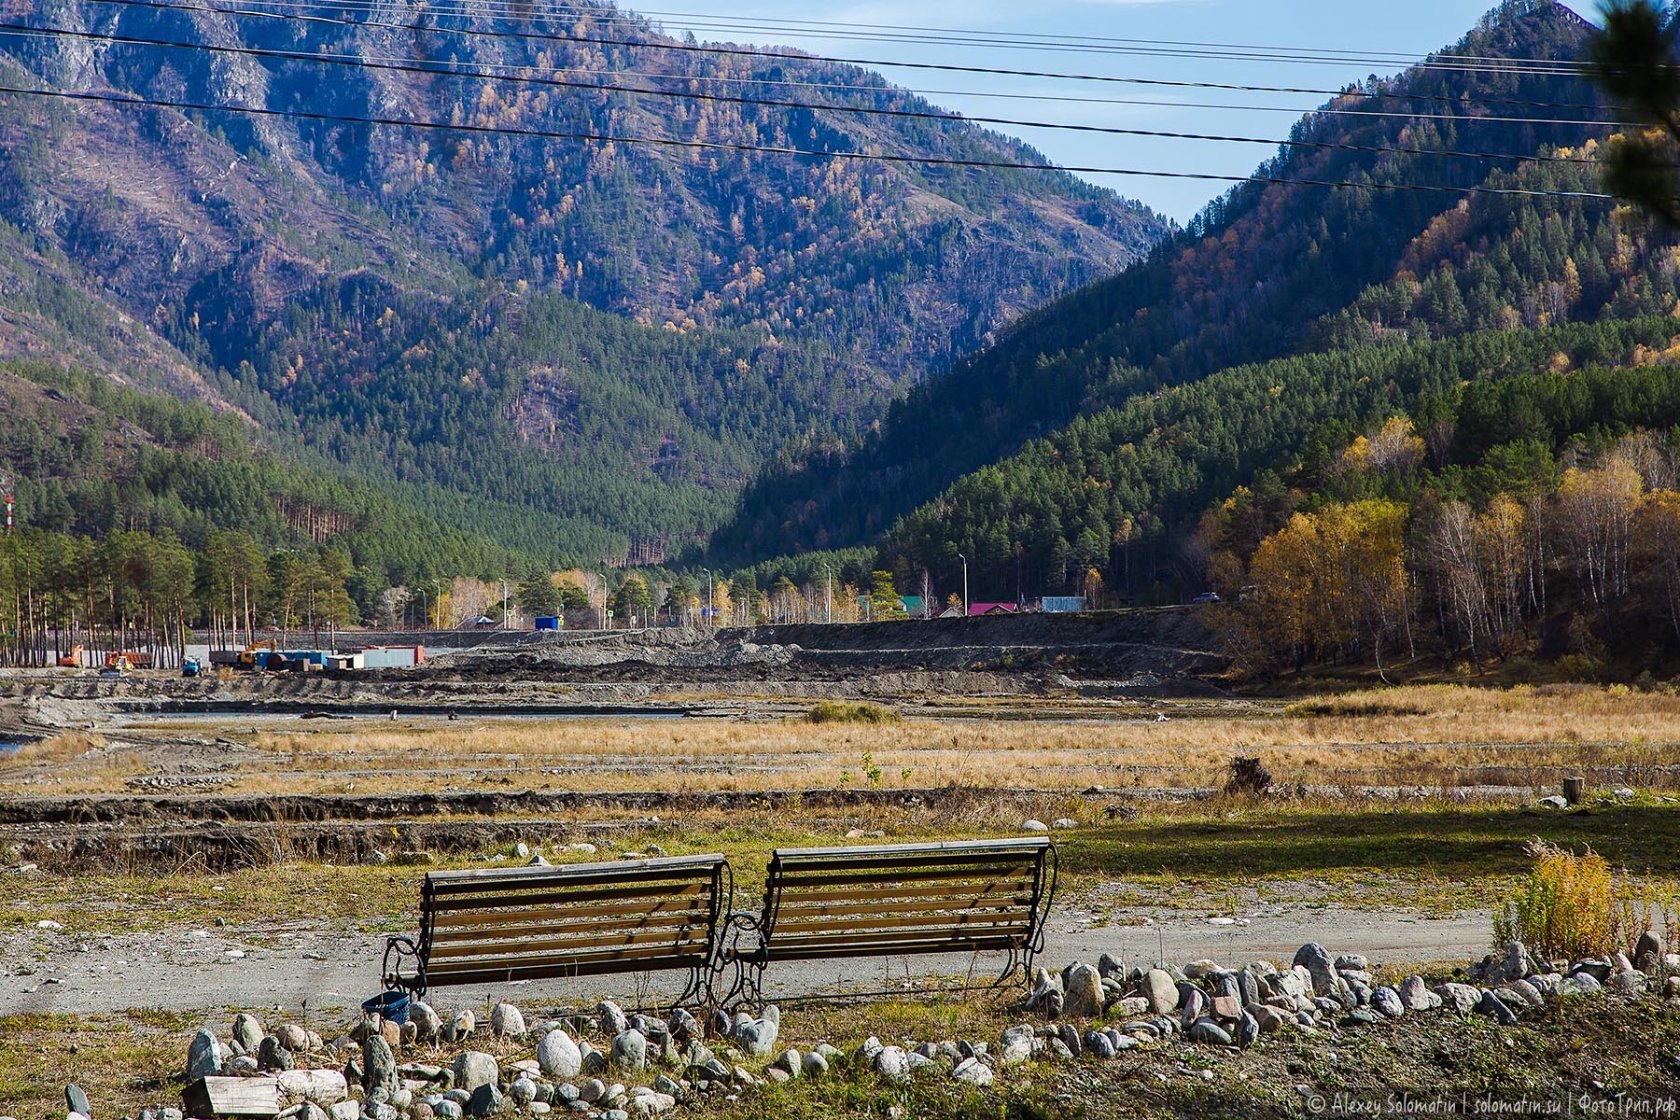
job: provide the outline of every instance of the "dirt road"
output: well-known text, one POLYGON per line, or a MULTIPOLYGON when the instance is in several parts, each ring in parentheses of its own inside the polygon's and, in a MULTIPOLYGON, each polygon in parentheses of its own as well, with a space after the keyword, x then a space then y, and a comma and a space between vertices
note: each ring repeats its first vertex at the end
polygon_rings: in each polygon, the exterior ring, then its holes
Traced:
MULTIPOLYGON (((250 935, 276 947, 259 947, 226 928, 137 935, 78 936, 75 931, 29 931, 0 938, 0 959, 8 962, 0 979, 0 1016, 23 1013, 90 1013, 137 1008, 195 1009, 252 1008, 329 1012, 350 1008, 377 991, 383 940, 380 936, 319 929, 249 930, 250 935)), ((1303 942, 1320 941, 1333 951, 1366 953, 1378 964, 1465 963, 1487 951, 1491 927, 1489 913, 1473 911, 1442 919, 1391 911, 1303 908, 1253 916, 1247 925, 1215 926, 1200 918, 1166 917, 1150 925, 1109 925, 1093 928, 1078 911, 1052 917, 1043 965, 1056 969, 1075 959, 1094 963, 1102 952, 1129 961, 1213 959, 1229 966, 1260 958, 1286 963, 1303 942)), ((996 959, 938 958, 818 962, 779 966, 768 975, 769 994, 879 988, 915 977, 997 967, 996 959)), ((633 977, 605 977, 570 985, 561 982, 440 990, 435 1001, 446 1008, 474 1006, 502 997, 541 1008, 571 1005, 608 997, 632 1004, 662 993, 666 979, 647 987, 633 977)), ((1121 923, 1142 915, 1120 913, 1121 923)))

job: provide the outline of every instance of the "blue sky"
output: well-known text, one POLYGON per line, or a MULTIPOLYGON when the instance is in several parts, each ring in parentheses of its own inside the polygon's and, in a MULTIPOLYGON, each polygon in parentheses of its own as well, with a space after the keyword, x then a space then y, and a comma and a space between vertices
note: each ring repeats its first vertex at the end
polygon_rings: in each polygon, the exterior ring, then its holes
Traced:
MULTIPOLYGON (((749 19, 821 21, 973 30, 1000 36, 1027 34, 1210 42, 1414 57, 1455 43, 1492 5, 1492 0, 1405 0, 1399 4, 1348 0, 859 0, 829 8, 785 0, 747 0, 727 6, 715 0, 626 0, 626 6, 642 11, 676 34, 691 26, 702 40, 785 44, 828 55, 1151 78, 1332 89, 1375 73, 1389 74, 1404 67, 1367 61, 1314 64, 1160 57, 950 44, 913 44, 839 39, 788 30, 752 31, 728 21, 749 19)), ((1325 100, 1318 95, 1227 93, 880 68, 891 81, 927 92, 934 103, 963 113, 1113 126, 1239 135, 1268 139, 1274 146, 1106 136, 1033 128, 1007 128, 1059 163, 1243 175, 1272 153, 1298 115, 1325 100), (1086 97, 1134 99, 1148 104, 1068 104, 1007 98, 998 94, 1071 94, 1086 97), (1285 112, 1205 107, 1206 103, 1280 106, 1285 112), (1198 108, 1164 102, 1199 102, 1198 108)), ((1230 184, 1112 176, 1091 177, 1182 223, 1230 184)), ((1597 4, 1577 4, 1575 10, 1591 15, 1597 4)))

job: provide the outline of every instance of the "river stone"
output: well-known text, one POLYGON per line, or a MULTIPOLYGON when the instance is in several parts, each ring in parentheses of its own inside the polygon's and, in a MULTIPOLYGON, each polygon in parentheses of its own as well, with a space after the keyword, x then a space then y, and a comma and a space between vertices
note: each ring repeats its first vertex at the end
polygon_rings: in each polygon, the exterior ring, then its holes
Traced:
POLYGON ((701 1025, 690 1012, 683 1008, 679 1007, 672 1010, 667 1021, 672 1037, 679 1042, 685 1042, 691 1038, 701 1037, 702 1031, 701 1025))
POLYGON ((1177 1009, 1180 996, 1178 986, 1169 973, 1159 968, 1152 968, 1146 974, 1143 980, 1143 995, 1148 999, 1150 1010, 1156 1015, 1169 1014, 1177 1009))
POLYGON ((1035 1047, 1036 1035, 1034 1029, 1028 1025, 1018 1025, 1006 1029, 1001 1033, 999 1052, 999 1062, 1004 1065, 1014 1065, 1028 1060, 1032 1057, 1035 1047))
POLYGON ((1565 977, 1559 984, 1559 996, 1575 996, 1596 994, 1602 990, 1602 986, 1595 976, 1588 972, 1578 972, 1565 977))
POLYGON ((1236 973, 1235 980, 1237 987, 1237 994, 1243 1007, 1248 1007, 1261 1002, 1260 989, 1260 984, 1256 974, 1247 967, 1236 973))
POLYGON ((1382 986, 1371 992, 1370 1005, 1377 1011, 1384 1016, 1391 1019, 1401 1017, 1405 1011, 1404 1003, 1398 993, 1392 987, 1382 986))
POLYGON ((479 1085, 473 1090, 466 1108, 468 1115, 477 1118, 489 1117, 501 1109, 503 1102, 502 1094, 494 1082, 479 1085))
POLYGON ((1126 970, 1118 959, 1106 952, 1099 956, 1097 967, 1100 977, 1105 979, 1112 977, 1124 980, 1126 975, 1126 970))
POLYGON ((1518 1021, 1516 1014, 1492 990, 1481 992, 1481 998, 1476 1010, 1481 1013, 1494 1018, 1502 1025, 1506 1026, 1515 1025, 1518 1021))
POLYGON ((200 1029, 192 1038, 188 1050, 186 1075, 188 1082, 217 1074, 226 1058, 226 1052, 212 1032, 207 1029, 200 1029))
POLYGON ((475 1051, 466 1051, 456 1057, 452 1067, 453 1086, 470 1094, 482 1085, 498 1083, 500 1070, 496 1060, 491 1054, 475 1051))
POLYGON ((513 1081, 508 1088, 507 1097, 515 1105, 519 1107, 528 1106, 536 1100, 537 1092, 537 1085, 527 1077, 521 1076, 513 1081))
POLYGON ((647 1040, 640 1031, 628 1028, 612 1039, 609 1059, 611 1064, 633 1071, 645 1069, 647 1065, 647 1040))
POLYGON ((1214 1018, 1223 1021, 1235 1021, 1241 1016, 1243 1009, 1243 1004, 1239 996, 1222 994, 1213 997, 1211 1001, 1211 1011, 1214 1018))
MULTIPOLYGON (((388 1094, 398 1088, 397 1062, 389 1045, 380 1035, 371 1035, 364 1041, 362 1049, 363 1086, 370 1094, 377 1089, 384 1089, 388 1094)), ((458 1075, 455 1083, 460 1086, 461 1082, 458 1075)), ((470 1090, 473 1086, 462 1086, 470 1090)), ((492 1072, 491 1081, 496 1076, 492 1072)))
POLYGON ((76 1083, 66 1085, 64 1092, 67 1109, 72 1113, 80 1114, 85 1117, 92 1117, 92 1107, 85 1093, 76 1083))
POLYGON ((1023 822, 1021 829, 1025 832, 1046 832, 1050 831, 1049 827, 1043 822, 1033 818, 1029 818, 1023 822))
POLYGON ((277 1035, 265 1035, 260 1042, 256 1054, 259 1071, 283 1071, 291 1069, 295 1065, 292 1053, 282 1045, 277 1035))
POLYGON ((599 1028, 604 1036, 615 1037, 629 1029, 629 1021, 624 1011, 614 1001, 604 1000, 597 1004, 596 1017, 599 1028))
POLYGON ((878 1074, 889 1082, 898 1083, 908 1082, 911 1077, 911 1068, 908 1055, 900 1046, 884 1046, 874 1059, 874 1068, 878 1074))
POLYGON ((1072 1017, 1083 1019, 1096 1018, 1103 1013, 1104 1000, 1100 974, 1097 969, 1082 963, 1076 963, 1068 972, 1065 979, 1066 989, 1063 1003, 1064 1013, 1072 1017))
POLYGON ((1260 1031, 1264 1033, 1274 1033, 1282 1029, 1291 1020, 1283 1011, 1265 1004, 1256 1004, 1247 1009, 1247 1014, 1251 1016, 1256 1022, 1260 1031))
POLYGON ((1627 998, 1635 998, 1645 993, 1648 979, 1644 972, 1631 969, 1620 969, 1611 975, 1607 987, 1612 993, 1627 998))
POLYGON ((439 1101, 431 1106, 435 1117, 439 1120, 461 1120, 464 1115, 464 1107, 459 1102, 445 1098, 439 1101))
POLYGON ((956 1067, 952 1074, 952 1079, 977 1087, 991 1086, 994 1076, 990 1067, 978 1059, 971 1057, 966 1059, 956 1067))
POLYGON ((822 1053, 810 1052, 803 1055, 801 1061, 802 1073, 808 1077, 821 1077, 827 1074, 830 1068, 828 1060, 822 1053))
POLYGON ((1413 975, 1402 982, 1398 991, 1401 1002, 1406 1009, 1413 1011, 1423 1011, 1438 1008, 1442 1005, 1442 998, 1429 990, 1421 976, 1413 975))
POLYGON ((409 1008, 409 1021, 415 1025, 417 1042, 432 1042, 441 1036, 443 1025, 440 1016, 429 1004, 421 1001, 412 1001, 409 1008))
POLYGON ((1233 1033, 1236 1044, 1242 1049, 1248 1049, 1258 1042, 1261 1032, 1258 1020, 1251 1012, 1245 1010, 1240 1014, 1233 1033))
POLYGON ((1186 1033, 1190 1041, 1208 1044, 1228 1046, 1234 1044, 1231 1035, 1211 1019, 1204 1017, 1194 1021, 1186 1033))
POLYGON ((1369 972, 1371 966, 1368 958, 1362 954, 1346 953, 1336 957, 1334 963, 1335 970, 1339 972, 1353 971, 1364 972, 1369 972))
POLYGON ((255 1054, 266 1032, 260 1020, 248 1013, 240 1013, 234 1018, 232 1028, 232 1037, 246 1054, 255 1054))
POLYGON ((536 1052, 537 1061, 544 1075, 554 1080, 565 1081, 573 1079, 582 1072, 582 1053, 578 1046, 564 1030, 556 1028, 547 1033, 539 1043, 536 1052))
POLYGON ((1508 982, 1502 991, 1510 991, 1526 1006, 1538 1009, 1543 1007, 1545 1002, 1543 995, 1535 985, 1526 979, 1516 979, 1508 982))
POLYGON ((1479 990, 1469 985, 1455 982, 1447 982, 1437 986, 1436 993, 1442 998, 1444 1005, 1450 1007, 1460 1015, 1467 1015, 1480 1004, 1481 994, 1479 990))
POLYGON ((314 1052, 315 1048, 310 1037, 310 1032, 296 1024, 285 1024, 276 1031, 276 1037, 283 1048, 295 1054, 314 1052))
POLYGON ((1524 978, 1536 971, 1533 961, 1526 947, 1521 941, 1511 940, 1504 946, 1499 964, 1500 975, 1497 979, 1505 982, 1524 978))
POLYGON ((1306 968, 1311 978, 1314 992, 1321 996, 1334 994, 1337 989, 1337 977, 1332 966, 1332 961, 1326 949, 1318 943, 1307 943, 1298 950, 1293 961, 1293 965, 1306 968))
POLYGON ((1179 1019, 1181 1027, 1187 1031, 1191 1025, 1202 1016, 1207 1007, 1207 998, 1201 990, 1192 984, 1186 982, 1178 985, 1179 1001, 1179 1019))
POLYGON ((736 1042, 752 1057, 767 1057, 773 1052, 779 1032, 778 1024, 767 1018, 762 1018, 736 1024, 733 1036, 736 1042))
POLYGON ((491 1009, 490 1020, 492 1032, 499 1037, 522 1038, 526 1033, 527 1029, 525 1020, 521 1011, 516 1005, 506 1002, 499 1002, 491 1009))

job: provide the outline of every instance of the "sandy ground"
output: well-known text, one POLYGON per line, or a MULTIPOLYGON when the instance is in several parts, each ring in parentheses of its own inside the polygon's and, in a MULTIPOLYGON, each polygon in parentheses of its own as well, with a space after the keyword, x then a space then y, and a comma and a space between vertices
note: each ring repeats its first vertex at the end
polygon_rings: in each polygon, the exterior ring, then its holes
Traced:
MULTIPOLYGON (((220 1008, 330 1011, 349 1008, 377 992, 383 937, 317 928, 259 931, 285 947, 256 948, 229 928, 136 935, 79 936, 73 931, 27 931, 0 937, 0 1016, 23 1013, 94 1013, 135 1008, 220 1008)), ((1165 917, 1147 925, 1091 925, 1086 911, 1054 913, 1041 963, 1056 969, 1075 959, 1094 963, 1102 952, 1126 961, 1211 959, 1233 966, 1255 959, 1287 960, 1306 941, 1320 941, 1334 953, 1363 952, 1379 967, 1428 963, 1465 964, 1487 951, 1492 920, 1486 911, 1468 911, 1449 918, 1426 918, 1397 911, 1362 911, 1333 908, 1268 909, 1247 919, 1248 925, 1217 926, 1201 918, 1165 917)), ((914 959, 823 961, 781 965, 767 975, 768 994, 881 989, 933 974, 986 976, 1002 962, 993 958, 930 957, 914 959)), ((588 979, 580 985, 557 982, 439 990, 433 995, 441 1007, 474 1006, 497 999, 562 1007, 608 997, 631 1004, 665 993, 670 980, 626 976, 588 979)), ((1118 921, 1141 920, 1144 915, 1121 913, 1118 921)))

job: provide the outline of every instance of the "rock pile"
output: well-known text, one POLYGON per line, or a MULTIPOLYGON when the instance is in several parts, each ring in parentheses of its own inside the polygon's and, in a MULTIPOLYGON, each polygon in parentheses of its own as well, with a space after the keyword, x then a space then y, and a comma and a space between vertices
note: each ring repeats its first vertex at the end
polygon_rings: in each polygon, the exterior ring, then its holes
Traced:
MULTIPOLYGON (((506 1112, 538 1117, 560 1112, 600 1120, 629 1120, 668 1113, 687 1101, 731 1100, 771 1083, 822 1076, 843 1065, 897 1083, 934 1076, 976 1087, 990 1086, 1001 1070, 1036 1059, 1101 1060, 1180 1042, 1247 1049, 1283 1032, 1308 1037, 1429 1013, 1485 1016, 1512 1025, 1555 1000, 1602 994, 1629 1000, 1657 996, 1680 1001, 1680 958, 1647 933, 1632 954, 1569 962, 1538 960, 1516 941, 1460 972, 1464 979, 1430 984, 1417 974, 1391 985, 1377 982, 1371 962, 1358 954, 1334 955, 1316 942, 1302 946, 1287 967, 1261 960, 1231 970, 1211 960, 1126 966, 1106 954, 1093 966, 1074 961, 1059 973, 1036 969, 1027 1006, 1041 1021, 1009 1026, 994 1043, 959 1039, 920 1042, 869 1037, 849 1054, 823 1042, 804 1054, 783 1042, 780 1013, 772 1004, 759 1015, 713 1011, 705 1025, 681 1008, 664 1018, 628 1013, 610 1001, 560 1021, 529 1021, 514 1004, 496 1004, 482 1023, 471 1010, 447 1017, 416 1000, 403 1024, 363 1015, 332 1041, 296 1023, 267 1028, 255 1015, 239 1014, 224 1037, 203 1029, 191 1039, 186 1056, 185 1116, 214 1114, 200 1104, 210 1087, 231 1079, 268 1079, 278 1120, 474 1120, 506 1112)), ((100 1120, 80 1087, 66 1087, 67 1120, 100 1120)), ((142 1112, 136 1120, 184 1120, 183 1109, 161 1108, 142 1112)))

